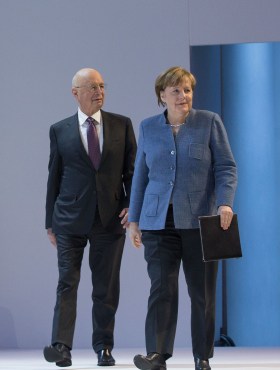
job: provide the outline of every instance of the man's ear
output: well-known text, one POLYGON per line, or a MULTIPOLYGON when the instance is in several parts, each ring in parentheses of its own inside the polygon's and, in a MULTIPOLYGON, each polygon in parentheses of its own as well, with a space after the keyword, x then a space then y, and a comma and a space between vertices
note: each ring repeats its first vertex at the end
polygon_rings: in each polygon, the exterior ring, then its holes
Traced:
POLYGON ((74 86, 72 89, 72 94, 76 99, 77 95, 77 90, 74 86))

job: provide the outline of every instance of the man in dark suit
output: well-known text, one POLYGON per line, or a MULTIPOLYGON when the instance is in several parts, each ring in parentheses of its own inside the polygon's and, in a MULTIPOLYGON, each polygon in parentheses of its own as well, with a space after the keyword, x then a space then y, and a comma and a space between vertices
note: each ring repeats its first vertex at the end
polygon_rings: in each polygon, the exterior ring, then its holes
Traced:
POLYGON ((87 67, 77 72, 72 81, 72 93, 77 101, 79 108, 76 114, 51 126, 50 131, 50 153, 46 205, 46 225, 48 236, 52 244, 57 247, 59 275, 56 304, 54 310, 51 346, 43 348, 45 359, 49 362, 55 362, 57 366, 64 367, 72 365, 71 354, 76 316, 77 292, 84 249, 88 242, 90 246, 89 260, 92 276, 92 298, 93 302, 92 315, 93 334, 92 339, 92 346, 98 357, 98 366, 111 366, 116 363, 111 353, 114 343, 114 322, 119 300, 119 274, 125 238, 125 230, 128 225, 127 216, 136 149, 136 142, 131 121, 129 118, 101 110, 104 102, 105 85, 102 77, 98 71, 87 67))

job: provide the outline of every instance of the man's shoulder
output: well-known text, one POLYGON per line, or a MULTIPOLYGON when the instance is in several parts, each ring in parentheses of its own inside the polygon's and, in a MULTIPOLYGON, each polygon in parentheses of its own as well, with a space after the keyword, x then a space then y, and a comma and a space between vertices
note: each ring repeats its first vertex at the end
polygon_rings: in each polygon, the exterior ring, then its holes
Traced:
POLYGON ((78 121, 78 116, 76 112, 74 115, 70 116, 59 121, 51 125, 54 129, 63 128, 61 127, 68 126, 69 124, 73 124, 78 121))
POLYGON ((105 110, 101 110, 101 114, 103 119, 109 119, 123 121, 130 121, 132 120, 128 117, 124 115, 116 113, 104 111, 105 110))

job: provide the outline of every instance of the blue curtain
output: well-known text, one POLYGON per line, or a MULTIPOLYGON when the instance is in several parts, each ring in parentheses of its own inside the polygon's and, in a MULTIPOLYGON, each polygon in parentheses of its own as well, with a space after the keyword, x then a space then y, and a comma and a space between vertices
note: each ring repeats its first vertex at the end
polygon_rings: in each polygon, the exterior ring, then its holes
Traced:
POLYGON ((228 334, 238 346, 280 346, 280 193, 280 88, 280 43, 263 43, 261 44, 244 44, 192 48, 191 68, 203 85, 196 91, 197 107, 217 111, 220 107, 220 113, 226 126, 232 148, 238 167, 239 180, 234 209, 238 216, 243 255, 243 259, 227 261, 227 294, 228 334), (204 97, 206 88, 209 95, 215 95, 216 99, 204 97), (215 75, 217 82, 212 82, 215 75), (205 90, 203 95, 199 89, 205 90))

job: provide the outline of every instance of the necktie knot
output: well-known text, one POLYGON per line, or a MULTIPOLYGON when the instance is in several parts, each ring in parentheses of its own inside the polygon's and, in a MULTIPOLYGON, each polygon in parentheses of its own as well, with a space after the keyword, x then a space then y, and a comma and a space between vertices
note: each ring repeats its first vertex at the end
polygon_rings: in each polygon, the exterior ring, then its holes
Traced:
POLYGON ((93 124, 95 126, 99 123, 91 117, 88 117, 86 121, 89 123, 87 124, 93 124))

